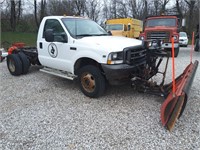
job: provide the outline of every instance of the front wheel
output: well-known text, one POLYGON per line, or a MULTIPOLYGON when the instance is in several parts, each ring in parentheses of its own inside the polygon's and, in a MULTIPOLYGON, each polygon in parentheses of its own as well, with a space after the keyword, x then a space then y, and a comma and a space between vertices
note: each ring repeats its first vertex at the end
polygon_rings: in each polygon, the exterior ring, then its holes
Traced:
MULTIPOLYGON (((174 57, 177 57, 179 53, 179 46, 178 48, 174 48, 174 57)), ((168 54, 169 54, 170 57, 172 57, 172 49, 170 48, 168 48, 166 49, 168 54)))
POLYGON ((87 66, 82 67, 78 72, 79 85, 82 92, 87 96, 92 98, 96 98, 102 95, 103 95, 104 92, 106 87, 106 81, 100 70, 96 67, 91 65, 87 65, 87 66))
POLYGON ((174 53, 175 57, 177 57, 179 53, 179 47, 177 48, 175 48, 175 52, 174 53))

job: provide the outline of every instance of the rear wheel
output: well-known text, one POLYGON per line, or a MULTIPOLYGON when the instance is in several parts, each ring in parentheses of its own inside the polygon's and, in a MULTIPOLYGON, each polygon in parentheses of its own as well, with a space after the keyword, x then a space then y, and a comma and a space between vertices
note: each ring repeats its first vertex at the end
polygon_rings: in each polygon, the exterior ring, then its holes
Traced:
POLYGON ((199 51, 199 42, 200 44, 199 39, 196 39, 195 46, 194 50, 197 51, 199 51))
MULTIPOLYGON (((174 49, 174 57, 177 57, 179 53, 179 48, 180 47, 174 49)), ((169 48, 167 49, 167 53, 168 53, 171 58, 172 56, 172 50, 173 49, 169 48)))
POLYGON ((100 96, 104 93, 106 87, 106 83, 105 79, 100 70, 96 67, 91 65, 87 65, 87 66, 82 67, 78 72, 79 83, 81 91, 87 96, 89 97, 96 98, 100 96))
POLYGON ((18 54, 11 54, 7 56, 7 66, 9 71, 12 75, 17 76, 22 74, 22 63, 18 54))
POLYGON ((26 55, 22 52, 19 52, 18 54, 20 59, 22 63, 22 74, 27 74, 29 70, 30 64, 30 62, 26 55))
POLYGON ((177 48, 175 48, 174 55, 176 58, 178 56, 179 52, 179 47, 177 48))

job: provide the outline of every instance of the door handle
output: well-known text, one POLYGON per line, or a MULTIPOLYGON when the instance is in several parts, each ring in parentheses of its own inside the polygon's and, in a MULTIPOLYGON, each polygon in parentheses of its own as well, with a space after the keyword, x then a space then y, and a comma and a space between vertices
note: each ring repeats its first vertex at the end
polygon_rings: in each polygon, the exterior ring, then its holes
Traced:
POLYGON ((70 50, 77 50, 77 48, 75 47, 70 47, 70 50))
POLYGON ((41 41, 39 44, 40 49, 43 49, 43 45, 41 41))

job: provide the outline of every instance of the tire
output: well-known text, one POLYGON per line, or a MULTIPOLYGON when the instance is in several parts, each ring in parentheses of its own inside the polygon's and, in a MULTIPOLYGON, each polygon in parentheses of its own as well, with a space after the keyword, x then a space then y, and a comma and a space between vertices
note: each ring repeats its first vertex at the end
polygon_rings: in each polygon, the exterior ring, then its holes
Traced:
POLYGON ((198 52, 199 50, 199 39, 196 39, 194 51, 198 52))
POLYGON ((0 56, 0 62, 4 62, 2 61, 6 58, 1 56, 0 56))
POLYGON ((22 63, 22 74, 27 74, 29 70, 30 64, 30 62, 26 55, 22 52, 19 52, 18 55, 22 63))
MULTIPOLYGON (((177 57, 179 53, 179 48, 180 47, 174 49, 174 57, 177 57)), ((170 57, 172 57, 172 54, 171 49, 167 48, 169 49, 166 49, 169 56, 170 57)))
POLYGON ((22 63, 20 59, 18 54, 11 54, 7 56, 7 66, 10 73, 15 76, 18 76, 22 74, 22 63))
POLYGON ((94 66, 90 65, 89 65, 82 67, 78 72, 78 80, 81 91, 87 96, 92 98, 96 98, 102 95, 103 95, 104 92, 106 88, 106 81, 100 70, 94 66))
POLYGON ((179 47, 177 48, 175 48, 174 52, 174 56, 177 57, 179 53, 179 47))

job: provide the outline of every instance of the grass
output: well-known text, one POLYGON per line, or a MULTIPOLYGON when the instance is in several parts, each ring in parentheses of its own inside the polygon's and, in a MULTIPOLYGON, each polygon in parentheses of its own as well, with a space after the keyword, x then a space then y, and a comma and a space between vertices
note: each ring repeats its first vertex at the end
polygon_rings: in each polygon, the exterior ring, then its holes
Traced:
POLYGON ((31 33, 15 32, 2 32, 1 35, 0 39, 1 39, 0 47, 8 48, 11 44, 17 42, 21 42, 25 43, 26 46, 36 46, 37 33, 31 33))

